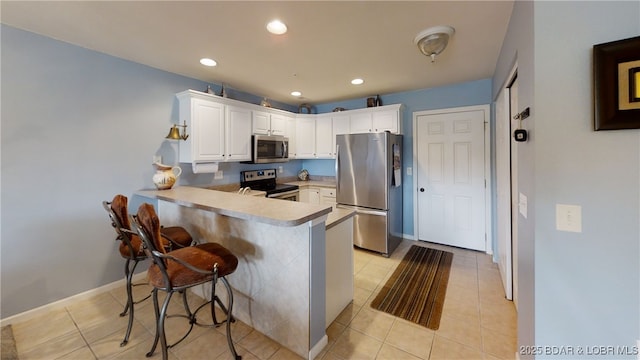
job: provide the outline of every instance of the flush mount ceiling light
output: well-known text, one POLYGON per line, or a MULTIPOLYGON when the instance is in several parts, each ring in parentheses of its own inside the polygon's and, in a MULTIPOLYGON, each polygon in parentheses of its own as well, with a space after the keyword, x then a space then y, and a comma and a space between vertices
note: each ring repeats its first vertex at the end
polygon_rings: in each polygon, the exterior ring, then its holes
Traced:
POLYGON ((299 91, 293 91, 292 90, 291 95, 295 97, 299 97, 303 94, 299 91))
POLYGON ((284 23, 279 20, 273 20, 267 24, 267 29, 270 33, 274 34, 279 35, 283 34, 287 32, 287 27, 284 23))
POLYGON ((356 78, 356 79, 351 80, 351 84, 356 85, 360 85, 364 83, 364 80, 360 78, 356 78))
POLYGON ((202 58, 201 60, 200 58, 200 63, 203 65, 212 67, 217 65, 217 63, 215 60, 208 58, 202 58))
POLYGON ((453 27, 449 26, 436 26, 423 30, 415 37, 414 42, 423 54, 431 58, 431 62, 435 62, 435 57, 441 53, 446 48, 449 39, 455 31, 453 27))

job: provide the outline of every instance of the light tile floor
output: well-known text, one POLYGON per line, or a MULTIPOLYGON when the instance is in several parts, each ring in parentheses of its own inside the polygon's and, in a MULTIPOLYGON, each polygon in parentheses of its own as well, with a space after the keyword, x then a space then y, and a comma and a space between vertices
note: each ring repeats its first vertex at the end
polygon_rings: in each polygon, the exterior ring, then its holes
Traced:
MULTIPOLYGON (((487 254, 428 243, 404 240, 389 259, 368 251, 356 250, 354 260, 355 287, 353 303, 345 309, 328 329, 329 344, 317 358, 324 360, 348 359, 514 359, 516 350, 516 313, 512 302, 505 299, 498 269, 487 254), (436 332, 370 308, 369 304, 412 244, 451 251, 454 255, 440 327, 436 332)), ((119 346, 127 326, 127 317, 120 317, 127 291, 123 287, 26 321, 12 324, 20 359, 144 359, 152 343, 154 330, 154 315, 150 299, 135 307, 135 321, 129 343, 123 347, 119 346)), ((223 327, 214 329, 195 327, 187 339, 169 351, 169 359, 231 359, 223 327)), ((296 355, 248 326, 238 321, 232 325, 232 332, 237 351, 245 359, 301 359, 296 355)), ((185 319, 177 317, 168 319, 167 327, 169 339, 177 339, 187 325, 185 319)), ((169 312, 177 313, 182 309, 179 297, 172 299, 169 312)), ((148 286, 136 286, 135 291, 139 299, 149 290, 148 286)), ((161 351, 157 350, 152 358, 161 359, 161 351)), ((200 301, 196 296, 189 296, 190 302, 200 301)))

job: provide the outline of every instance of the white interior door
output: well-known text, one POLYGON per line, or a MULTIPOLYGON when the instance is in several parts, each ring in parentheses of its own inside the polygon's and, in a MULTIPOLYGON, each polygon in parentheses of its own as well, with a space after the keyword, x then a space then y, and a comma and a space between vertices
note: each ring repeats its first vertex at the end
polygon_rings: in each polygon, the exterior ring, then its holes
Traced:
POLYGON ((512 265, 511 203, 511 129, 509 95, 509 88, 503 88, 498 97, 496 103, 496 175, 497 200, 496 209, 497 214, 496 225, 497 246, 496 253, 498 261, 498 265, 502 280, 506 298, 510 300, 513 300, 512 265))
POLYGON ((486 251, 485 222, 485 110, 462 110, 450 109, 440 113, 418 114, 415 120, 416 165, 418 190, 417 197, 417 209, 418 239, 427 241, 476 250, 486 251))
MULTIPOLYGON (((512 266, 513 298, 514 305, 518 310, 518 221, 518 198, 519 200, 518 181, 517 142, 510 136, 511 150, 511 237, 513 260, 512 266)), ((509 93, 510 97, 510 112, 511 134, 517 127, 519 122, 513 118, 518 112, 518 80, 516 78, 510 87, 509 93)))

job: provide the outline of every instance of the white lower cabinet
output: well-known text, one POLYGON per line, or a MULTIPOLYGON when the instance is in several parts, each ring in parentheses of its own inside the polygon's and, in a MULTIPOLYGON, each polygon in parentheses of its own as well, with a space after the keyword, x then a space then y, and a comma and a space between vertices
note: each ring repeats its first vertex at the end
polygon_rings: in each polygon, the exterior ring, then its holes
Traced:
POLYGON ((319 194, 320 198, 320 204, 325 205, 335 206, 336 204, 336 189, 334 188, 320 188, 319 194))
POLYGON ((303 188, 299 190, 299 201, 302 202, 314 204, 319 204, 321 203, 320 198, 320 189, 316 188, 303 188))
POLYGON ((354 298, 354 278, 353 274, 354 264, 353 233, 353 217, 352 217, 326 230, 326 315, 325 323, 327 328, 349 304, 354 298))

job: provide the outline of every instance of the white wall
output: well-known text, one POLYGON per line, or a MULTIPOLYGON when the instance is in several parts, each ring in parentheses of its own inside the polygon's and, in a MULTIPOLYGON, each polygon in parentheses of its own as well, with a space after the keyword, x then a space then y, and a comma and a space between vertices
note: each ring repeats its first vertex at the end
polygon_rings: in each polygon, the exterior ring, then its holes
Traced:
MULTIPOLYGON (((518 64, 520 111, 529 105, 533 115, 523 123, 530 132, 530 141, 518 146, 519 190, 529 197, 529 219, 520 218, 519 239, 520 288, 519 345, 558 346, 635 346, 640 336, 640 139, 640 130, 593 132, 592 75, 592 45, 637 36, 640 32, 640 2, 517 2, 494 79, 494 96, 516 59, 518 64), (555 207, 557 203, 582 205, 582 234, 557 231, 555 227, 555 207)), ((625 358, 619 354, 610 353, 612 358, 625 358)))

